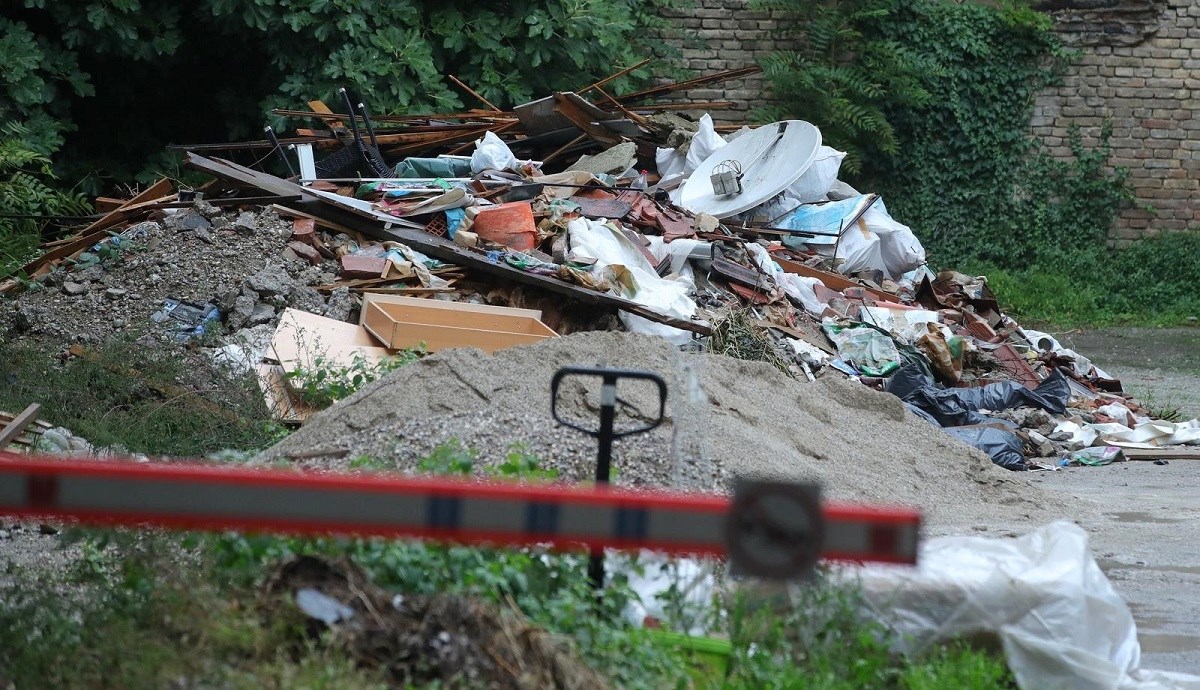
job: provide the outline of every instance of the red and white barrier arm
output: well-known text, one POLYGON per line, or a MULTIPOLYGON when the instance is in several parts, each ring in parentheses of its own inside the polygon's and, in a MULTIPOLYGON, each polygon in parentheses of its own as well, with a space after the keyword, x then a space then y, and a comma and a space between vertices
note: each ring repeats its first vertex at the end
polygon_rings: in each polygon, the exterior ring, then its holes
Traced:
MULTIPOLYGON (((341 475, 191 464, 143 464, 39 458, 0 452, 0 515, 70 519, 97 525, 152 525, 183 529, 252 531, 297 534, 345 534, 428 539, 499 545, 546 544, 567 548, 585 545, 593 548, 646 549, 679 554, 727 554, 731 501, 728 497, 615 489, 466 481, 387 475, 341 475)), ((914 510, 822 505, 820 557, 837 560, 913 563, 916 558, 920 517, 914 510)))

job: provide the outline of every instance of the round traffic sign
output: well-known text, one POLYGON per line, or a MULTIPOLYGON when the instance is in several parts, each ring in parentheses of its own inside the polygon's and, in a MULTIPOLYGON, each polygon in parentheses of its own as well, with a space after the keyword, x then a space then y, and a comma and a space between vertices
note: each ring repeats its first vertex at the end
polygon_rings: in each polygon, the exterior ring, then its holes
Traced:
POLYGON ((823 522, 820 507, 820 490, 818 485, 762 481, 742 481, 737 485, 727 524, 727 544, 732 567, 736 573, 774 579, 791 579, 809 576, 820 556, 823 539, 823 522))

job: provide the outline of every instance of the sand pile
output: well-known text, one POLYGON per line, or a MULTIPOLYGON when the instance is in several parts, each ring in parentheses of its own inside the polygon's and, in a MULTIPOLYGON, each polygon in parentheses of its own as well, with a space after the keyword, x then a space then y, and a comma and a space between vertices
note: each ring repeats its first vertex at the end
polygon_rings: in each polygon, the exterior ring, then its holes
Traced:
MULTIPOLYGON (((924 509, 935 532, 951 528, 1006 528, 1066 515, 1060 502, 1051 514, 1047 495, 1020 475, 995 467, 985 455, 909 414, 898 399, 829 374, 813 383, 791 380, 768 365, 717 356, 681 353, 661 339, 614 332, 580 334, 487 355, 475 350, 446 350, 395 372, 311 419, 307 425, 264 453, 260 460, 288 458, 311 467, 345 469, 353 458, 365 454, 409 471, 435 447, 454 439, 479 452, 478 465, 502 463, 513 444, 522 443, 547 466, 559 469, 565 479, 585 480, 594 472, 595 440, 555 424, 550 415, 550 378, 561 366, 597 365, 656 371, 669 382, 665 424, 652 432, 618 441, 614 450, 615 484, 725 491, 734 475, 818 479, 831 499, 907 504, 924 509)), ((568 381, 560 392, 560 410, 573 418, 594 417, 599 388, 568 381)), ((623 419, 653 416, 658 400, 642 387, 621 390, 623 419)))

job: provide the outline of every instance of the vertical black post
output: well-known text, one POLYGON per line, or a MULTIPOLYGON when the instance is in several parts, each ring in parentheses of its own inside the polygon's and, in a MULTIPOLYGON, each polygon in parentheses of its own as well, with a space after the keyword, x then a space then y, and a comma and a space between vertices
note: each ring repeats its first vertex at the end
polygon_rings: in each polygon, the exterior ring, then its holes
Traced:
MULTIPOLYGON (((614 437, 614 428, 616 397, 616 375, 604 374, 602 384, 600 410, 599 445, 595 479, 597 487, 609 484, 611 469, 611 454, 614 437)), ((602 590, 604 583, 603 549, 594 549, 591 553, 588 570, 588 574, 594 590, 602 590)))

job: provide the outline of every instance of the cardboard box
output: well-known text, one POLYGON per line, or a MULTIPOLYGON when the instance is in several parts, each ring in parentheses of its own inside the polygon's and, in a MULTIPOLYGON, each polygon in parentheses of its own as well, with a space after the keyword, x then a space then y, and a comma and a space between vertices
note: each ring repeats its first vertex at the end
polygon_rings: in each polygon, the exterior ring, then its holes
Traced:
POLYGON ((303 401, 287 378, 295 371, 312 371, 324 367, 346 367, 352 365, 357 357, 369 364, 375 364, 393 353, 377 344, 375 340, 363 327, 296 309, 286 309, 281 317, 266 357, 278 363, 265 362, 258 364, 256 371, 259 385, 273 418, 288 423, 303 423, 315 410, 303 401))
POLYGON ((474 347, 489 353, 512 346, 535 343, 558 335, 541 321, 541 312, 537 310, 508 308, 370 293, 364 293, 360 322, 379 342, 392 349, 412 349, 423 344, 430 352, 457 347, 474 347))

